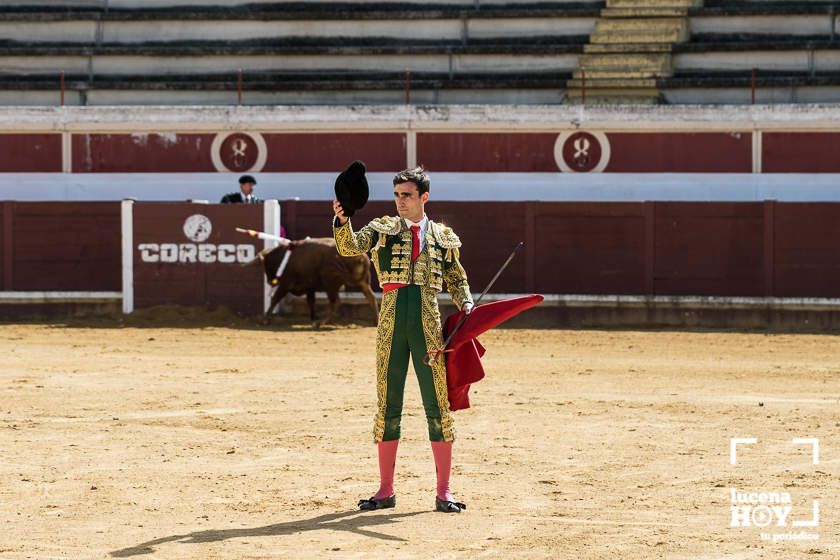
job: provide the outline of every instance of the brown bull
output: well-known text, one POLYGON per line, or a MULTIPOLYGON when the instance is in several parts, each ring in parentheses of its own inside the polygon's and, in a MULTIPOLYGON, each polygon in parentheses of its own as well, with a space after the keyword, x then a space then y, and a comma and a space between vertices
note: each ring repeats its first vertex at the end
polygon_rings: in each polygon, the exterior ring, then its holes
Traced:
POLYGON ((357 286, 365 295, 376 317, 378 313, 376 301, 370 285, 371 277, 371 262, 367 255, 348 257, 341 256, 337 253, 334 238, 310 238, 300 241, 293 241, 290 249, 280 246, 261 251, 251 264, 262 261, 268 283, 276 287, 271 299, 270 305, 264 316, 264 322, 268 325, 273 310, 287 293, 298 296, 306 294, 312 324, 316 327, 329 322, 336 310, 338 302, 338 293, 342 286, 357 286), (327 316, 321 321, 316 321, 315 308, 315 295, 316 291, 326 291, 329 301, 327 316), (279 278, 275 276, 288 249, 292 251, 286 267, 279 278))

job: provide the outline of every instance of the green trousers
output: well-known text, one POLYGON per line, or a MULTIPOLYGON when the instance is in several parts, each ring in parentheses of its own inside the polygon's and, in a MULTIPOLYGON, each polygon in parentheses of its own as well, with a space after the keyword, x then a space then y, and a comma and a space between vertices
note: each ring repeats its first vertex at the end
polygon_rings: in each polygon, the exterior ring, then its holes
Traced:
POLYGON ((432 366, 423 363, 423 358, 430 347, 439 349, 441 342, 440 316, 434 290, 414 285, 410 285, 384 294, 378 329, 377 346, 377 368, 378 410, 374 425, 374 439, 378 441, 399 440, 404 391, 409 359, 412 361, 419 385, 428 425, 428 433, 430 441, 453 441, 454 433, 447 395, 445 361, 441 359, 432 366))

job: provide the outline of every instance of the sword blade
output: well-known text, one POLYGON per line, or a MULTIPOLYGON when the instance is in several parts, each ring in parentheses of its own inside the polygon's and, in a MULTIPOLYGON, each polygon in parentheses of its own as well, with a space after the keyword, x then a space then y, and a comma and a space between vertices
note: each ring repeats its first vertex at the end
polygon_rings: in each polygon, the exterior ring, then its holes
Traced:
MULTIPOLYGON (((476 301, 473 308, 477 307, 480 302, 492 287, 496 281, 513 259, 520 248, 524 246, 524 242, 520 241, 514 248, 511 253, 487 285, 476 301)), ((443 352, 449 344, 457 332, 463 325, 469 316, 468 314, 464 314, 458 322, 453 330, 444 342, 441 348, 435 352, 435 356, 430 357, 429 364, 433 364, 436 356, 443 352)))

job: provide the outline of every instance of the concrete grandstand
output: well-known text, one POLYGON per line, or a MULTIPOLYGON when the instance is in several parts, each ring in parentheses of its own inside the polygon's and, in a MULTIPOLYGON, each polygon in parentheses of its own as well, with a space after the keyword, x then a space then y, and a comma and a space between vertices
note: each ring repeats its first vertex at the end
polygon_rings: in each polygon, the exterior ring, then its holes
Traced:
POLYGON ((222 105, 236 103, 240 75, 244 104, 500 103, 505 104, 610 103, 673 103, 830 102, 840 99, 840 51, 836 37, 838 2, 651 0, 566 1, 440 0, 421 2, 273 2, 200 0, 175 2, 124 0, 13 0, 0 5, 0 105, 56 105, 59 101, 60 76, 63 71, 67 105, 163 104, 222 105))

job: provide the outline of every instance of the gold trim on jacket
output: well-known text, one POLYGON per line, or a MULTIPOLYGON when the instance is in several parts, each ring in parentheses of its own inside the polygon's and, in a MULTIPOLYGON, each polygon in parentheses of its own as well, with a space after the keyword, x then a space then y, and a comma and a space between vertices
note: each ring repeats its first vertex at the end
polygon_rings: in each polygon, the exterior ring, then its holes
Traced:
POLYGON ((411 233, 404 220, 393 216, 384 216, 373 220, 358 232, 353 232, 350 219, 343 226, 333 227, 334 236, 338 252, 344 256, 356 256, 370 251, 380 284, 394 283, 415 284, 440 292, 445 284, 456 306, 460 309, 464 303, 473 301, 466 274, 460 262, 461 241, 450 227, 429 220, 424 245, 416 261, 411 261, 411 233))

